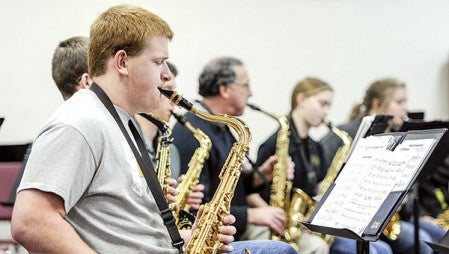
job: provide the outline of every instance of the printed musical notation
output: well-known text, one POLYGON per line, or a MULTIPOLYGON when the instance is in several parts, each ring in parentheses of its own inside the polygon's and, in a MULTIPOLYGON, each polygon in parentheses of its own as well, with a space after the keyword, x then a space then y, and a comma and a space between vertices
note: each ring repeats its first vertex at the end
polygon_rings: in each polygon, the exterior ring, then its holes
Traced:
POLYGON ((361 235, 369 224, 374 216, 390 193, 397 190, 405 190, 408 186, 434 143, 434 139, 407 140, 397 146, 394 151, 389 150, 395 145, 396 140, 393 136, 385 135, 383 136, 371 136, 360 140, 354 149, 344 168, 336 180, 334 187, 319 210, 315 215, 311 223, 317 225, 335 228, 345 228, 350 230, 359 235, 361 235))

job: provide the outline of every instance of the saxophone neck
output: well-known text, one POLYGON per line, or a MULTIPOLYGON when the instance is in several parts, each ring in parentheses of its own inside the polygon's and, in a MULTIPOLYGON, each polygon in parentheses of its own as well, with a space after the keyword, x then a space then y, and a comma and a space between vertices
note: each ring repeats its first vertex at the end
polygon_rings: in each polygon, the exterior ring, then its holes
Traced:
POLYGON ((184 98, 179 94, 176 91, 166 90, 159 87, 160 92, 170 100, 177 105, 191 112, 201 118, 207 121, 215 122, 224 124, 228 126, 236 131, 238 136, 242 143, 249 144, 251 138, 251 134, 247 125, 241 120, 235 117, 224 114, 210 114, 202 111, 195 108, 191 102, 184 98))
POLYGON ((191 124, 183 115, 176 113, 172 111, 173 116, 177 119, 178 122, 189 130, 198 141, 200 143, 200 147, 201 145, 206 146, 208 143, 209 145, 207 146, 211 146, 211 141, 209 137, 200 129, 193 126, 191 124))
POLYGON ((340 129, 332 125, 330 121, 326 120, 323 123, 336 135, 342 140, 344 145, 350 145, 352 141, 352 139, 347 132, 340 129))
POLYGON ((168 123, 165 121, 151 114, 141 113, 138 114, 143 117, 152 123, 161 131, 163 137, 164 136, 171 136, 171 129, 168 123))
POLYGON ((267 111, 254 104, 250 103, 247 103, 247 106, 253 110, 258 111, 266 115, 275 120, 278 120, 280 117, 273 113, 267 111))

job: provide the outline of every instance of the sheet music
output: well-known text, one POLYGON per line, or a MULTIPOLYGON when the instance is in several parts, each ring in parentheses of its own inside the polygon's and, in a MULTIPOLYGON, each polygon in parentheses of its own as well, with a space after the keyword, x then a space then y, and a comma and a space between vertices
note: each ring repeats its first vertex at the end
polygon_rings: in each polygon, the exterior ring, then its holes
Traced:
POLYGON ((406 190, 408 186, 417 172, 431 148, 435 141, 434 139, 421 139, 419 140, 406 140, 400 144, 398 146, 395 150, 395 155, 403 157, 407 162, 407 166, 403 167, 397 180, 396 181, 396 185, 392 191, 401 191, 406 190))
POLYGON ((386 135, 384 136, 371 136, 360 140, 354 150, 343 170, 335 181, 335 185, 327 198, 313 218, 312 224, 335 228, 347 228, 361 236, 362 234, 387 197, 392 191, 399 190, 405 190, 421 165, 425 157, 435 141, 433 139, 415 140, 406 140, 393 151, 387 150, 393 147, 395 140, 394 136, 386 135))
MULTIPOLYGON (((369 158, 370 163, 364 162, 358 165, 364 167, 362 175, 353 177, 352 180, 348 178, 336 184, 336 185, 312 221, 313 224, 337 228, 347 228, 360 235, 361 235, 395 185, 395 181, 401 171, 400 168, 406 165, 406 161, 395 156, 394 152, 388 150, 376 151, 374 158, 369 158)), ((354 162, 353 166, 356 166, 354 162)))
POLYGON ((369 137, 360 139, 356 144, 353 154, 349 158, 344 168, 340 173, 334 183, 350 186, 352 183, 357 182, 359 178, 364 178, 369 171, 369 166, 375 162, 373 160, 390 147, 395 140, 394 136, 388 135, 383 136, 369 136, 369 137))

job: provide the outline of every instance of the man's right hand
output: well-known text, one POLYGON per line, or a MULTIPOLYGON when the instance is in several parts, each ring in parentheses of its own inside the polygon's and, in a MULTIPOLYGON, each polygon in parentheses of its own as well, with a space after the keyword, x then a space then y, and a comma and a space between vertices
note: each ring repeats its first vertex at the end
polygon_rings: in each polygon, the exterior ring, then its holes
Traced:
POLYGON ((248 223, 261 226, 268 226, 272 230, 273 230, 280 235, 284 235, 285 224, 287 221, 287 215, 283 209, 278 208, 270 206, 264 207, 248 208, 248 223))

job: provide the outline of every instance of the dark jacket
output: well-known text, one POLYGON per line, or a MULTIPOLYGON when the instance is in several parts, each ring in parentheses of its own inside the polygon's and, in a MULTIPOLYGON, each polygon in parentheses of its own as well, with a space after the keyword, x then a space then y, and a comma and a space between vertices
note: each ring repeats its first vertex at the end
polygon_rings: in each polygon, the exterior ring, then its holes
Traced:
MULTIPOLYGON (((289 122, 290 126, 289 149, 288 147, 289 154, 295 164, 295 170, 293 182, 293 186, 301 189, 310 196, 316 196, 316 184, 321 181, 326 174, 328 166, 324 162, 322 158, 322 150, 320 144, 308 137, 305 139, 301 139, 297 133, 296 126, 290 118, 289 122)), ((261 165, 267 158, 276 153, 277 132, 275 132, 259 147, 256 165, 261 165)), ((270 186, 268 186, 260 192, 262 197, 268 202, 270 193, 270 186)))

